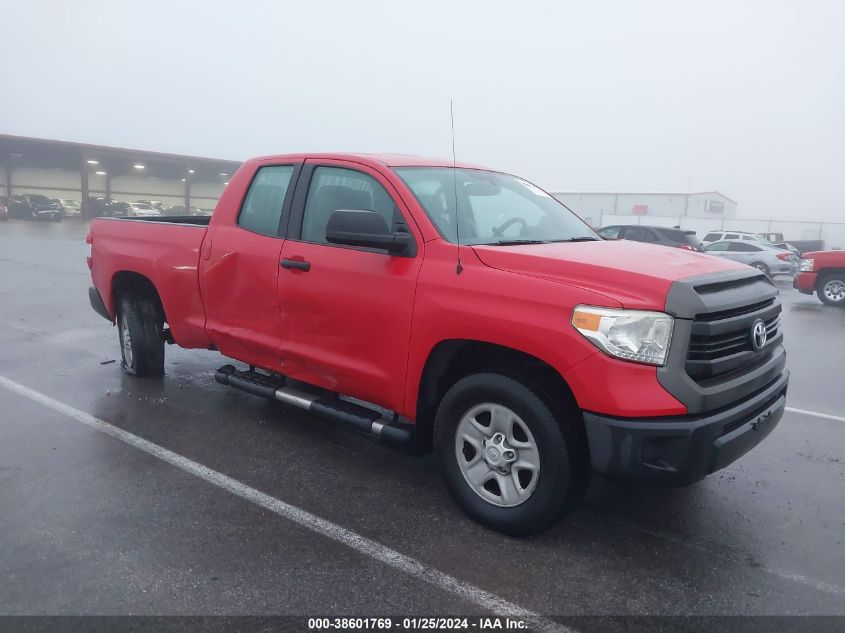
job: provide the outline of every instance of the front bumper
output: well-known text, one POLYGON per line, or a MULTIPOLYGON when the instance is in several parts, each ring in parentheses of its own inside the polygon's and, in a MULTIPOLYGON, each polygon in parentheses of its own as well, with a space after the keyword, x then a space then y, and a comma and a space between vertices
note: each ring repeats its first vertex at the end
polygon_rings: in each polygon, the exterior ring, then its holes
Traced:
POLYGON ((812 295, 816 287, 817 273, 813 272, 799 272, 795 277, 793 283, 793 288, 804 294, 812 295))
POLYGON ((769 272, 773 275, 789 275, 791 276, 797 273, 797 263, 785 263, 783 264, 779 264, 773 267, 769 272))
POLYGON ((785 369, 779 377, 754 396, 720 411, 700 416, 674 416, 662 418, 634 419, 614 418, 586 412, 584 417, 593 469, 600 474, 657 480, 675 484, 692 483, 732 463, 764 439, 777 425, 784 413, 789 372, 785 369))

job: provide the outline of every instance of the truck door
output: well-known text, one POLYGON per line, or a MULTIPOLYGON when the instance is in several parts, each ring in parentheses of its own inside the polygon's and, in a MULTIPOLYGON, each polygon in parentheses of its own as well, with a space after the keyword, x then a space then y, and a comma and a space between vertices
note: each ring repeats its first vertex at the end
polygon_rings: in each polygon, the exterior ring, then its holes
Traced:
POLYGON ((397 410, 402 406, 416 280, 422 260, 422 238, 406 207, 386 177, 374 169, 348 161, 310 160, 305 163, 294 200, 289 231, 282 252, 278 290, 283 335, 280 350, 285 375, 397 410), (417 245, 414 256, 394 256, 385 251, 329 244, 326 240, 326 224, 334 210, 374 210, 384 216, 388 226, 395 230, 404 228, 413 235, 417 245))
POLYGON ((281 371, 279 364, 280 318, 277 290, 280 257, 295 181, 299 168, 299 164, 272 164, 258 167, 253 174, 238 209, 217 209, 206 239, 200 259, 200 283, 206 314, 206 329, 222 354, 274 371, 281 371))

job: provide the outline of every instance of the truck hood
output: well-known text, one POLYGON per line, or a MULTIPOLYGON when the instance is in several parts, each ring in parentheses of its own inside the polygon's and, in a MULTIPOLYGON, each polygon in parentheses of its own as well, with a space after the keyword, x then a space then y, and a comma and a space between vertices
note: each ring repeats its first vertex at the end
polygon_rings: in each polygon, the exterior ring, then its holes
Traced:
POLYGON ((678 248, 659 246, 624 240, 503 246, 476 245, 471 248, 485 265, 501 270, 538 277, 603 294, 627 308, 663 310, 670 285, 676 280, 722 271, 749 268, 742 264, 678 248))

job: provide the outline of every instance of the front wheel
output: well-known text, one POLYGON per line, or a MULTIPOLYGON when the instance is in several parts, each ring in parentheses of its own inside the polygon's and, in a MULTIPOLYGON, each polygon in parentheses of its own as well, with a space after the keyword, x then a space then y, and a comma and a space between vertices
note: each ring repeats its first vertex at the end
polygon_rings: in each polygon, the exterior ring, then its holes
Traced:
POLYGON ((819 299, 825 304, 833 306, 845 306, 845 273, 837 273, 823 277, 819 282, 817 291, 819 299))
POLYGON ((438 409, 435 422, 435 438, 439 460, 450 494, 470 517, 487 527, 515 536, 526 536, 540 532, 555 524, 582 498, 590 478, 586 448, 577 432, 577 411, 569 411, 546 398, 541 391, 530 382, 495 373, 482 373, 469 376, 457 382, 445 395, 438 409))
POLYGON ((164 372, 164 350, 163 319, 158 303, 145 296, 127 293, 120 298, 117 321, 122 360, 122 369, 128 374, 139 377, 163 376, 164 372))

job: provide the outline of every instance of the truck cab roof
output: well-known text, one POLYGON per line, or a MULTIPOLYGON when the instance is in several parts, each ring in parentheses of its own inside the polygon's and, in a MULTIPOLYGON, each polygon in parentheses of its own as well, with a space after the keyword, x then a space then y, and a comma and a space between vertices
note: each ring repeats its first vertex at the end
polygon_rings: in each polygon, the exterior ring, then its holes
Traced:
POLYGON ((452 159, 425 157, 407 154, 389 153, 333 153, 299 153, 272 155, 252 159, 259 162, 274 162, 292 160, 296 161, 313 159, 326 160, 343 160, 373 165, 392 167, 453 167, 494 171, 490 168, 470 163, 458 162, 453 163, 452 159))

